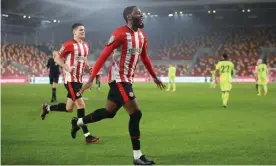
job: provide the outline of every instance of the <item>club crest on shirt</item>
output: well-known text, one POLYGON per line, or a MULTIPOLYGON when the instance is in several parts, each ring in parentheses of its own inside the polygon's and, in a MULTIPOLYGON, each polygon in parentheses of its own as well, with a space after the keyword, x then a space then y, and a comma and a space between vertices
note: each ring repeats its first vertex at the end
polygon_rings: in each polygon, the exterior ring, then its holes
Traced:
POLYGON ((108 45, 109 45, 114 42, 115 36, 112 35, 109 40, 107 44, 108 45))
POLYGON ((65 48, 66 47, 62 46, 59 51, 60 55, 64 50, 65 48))
POLYGON ((132 97, 134 96, 133 92, 129 92, 129 96, 132 97))

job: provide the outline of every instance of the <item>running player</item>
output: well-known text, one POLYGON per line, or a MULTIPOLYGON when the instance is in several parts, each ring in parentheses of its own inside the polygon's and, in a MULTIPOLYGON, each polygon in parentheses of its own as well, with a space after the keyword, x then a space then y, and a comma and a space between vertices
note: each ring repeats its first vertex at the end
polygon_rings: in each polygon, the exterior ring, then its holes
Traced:
POLYGON ((216 65, 216 70, 219 71, 220 79, 220 85, 222 93, 222 99, 223 107, 226 108, 227 108, 227 106, 229 98, 229 94, 232 88, 232 84, 231 83, 232 77, 234 73, 234 66, 232 62, 228 60, 228 56, 227 54, 223 54, 222 56, 222 60, 216 65))
MULTIPOLYGON (((89 49, 88 44, 84 41, 85 35, 85 29, 83 25, 78 23, 72 25, 73 39, 74 40, 70 40, 64 43, 59 51, 55 55, 55 62, 64 69, 65 75, 65 80, 64 84, 68 92, 67 97, 67 103, 61 103, 54 105, 42 104, 42 112, 41 117, 43 121, 49 112, 55 111, 62 112, 72 112, 76 104, 77 108, 77 114, 79 118, 84 117, 85 115, 85 104, 83 99, 81 95, 75 95, 81 89, 82 85, 82 77, 84 69, 87 65, 87 57, 89 53, 89 49)), ((88 130, 87 126, 83 124, 82 128, 85 138, 86 143, 99 143, 99 138, 92 136, 88 130)))
POLYGON ((87 83, 81 90, 80 94, 91 86, 93 81, 97 74, 113 51, 117 48, 116 54, 120 57, 115 58, 109 71, 109 84, 110 88, 107 100, 106 108, 100 108, 88 115, 82 118, 72 118, 72 128, 71 133, 73 138, 76 137, 76 132, 80 129, 78 128, 85 124, 97 122, 103 119, 110 118, 114 118, 118 110, 123 106, 129 114, 129 132, 132 144, 134 158, 133 163, 137 165, 150 165, 156 163, 148 159, 142 153, 140 149, 140 120, 142 116, 142 112, 139 107, 132 87, 132 84, 134 80, 134 75, 139 59, 141 59, 154 81, 160 89, 164 89, 165 85, 157 78, 147 52, 147 39, 145 33, 142 29, 144 27, 143 20, 143 15, 140 9, 135 6, 126 7, 123 13, 123 16, 127 24, 115 30, 112 35, 93 68, 92 74, 87 83))

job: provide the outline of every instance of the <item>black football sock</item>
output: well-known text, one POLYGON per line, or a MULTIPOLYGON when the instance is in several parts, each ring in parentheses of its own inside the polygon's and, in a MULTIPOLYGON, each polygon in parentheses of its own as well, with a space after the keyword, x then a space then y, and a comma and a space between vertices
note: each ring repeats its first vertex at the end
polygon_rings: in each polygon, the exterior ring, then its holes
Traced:
POLYGON ((258 84, 256 84, 256 90, 258 94, 258 84))
POLYGON ((102 108, 98 109, 91 113, 87 115, 82 118, 83 119, 83 123, 85 124, 92 123, 99 121, 106 118, 113 118, 116 114, 117 113, 108 112, 105 108, 102 108))
POLYGON ((63 112, 67 112, 66 109, 66 104, 64 103, 60 103, 56 105, 49 105, 47 109, 49 111, 56 111, 63 112))
MULTIPOLYGON (((78 109, 77 112, 78 119, 79 118, 83 118, 85 115, 85 110, 83 107, 82 109, 78 109)), ((81 127, 83 131, 83 133, 84 133, 86 137, 90 135, 89 130, 88 132, 88 127, 86 125, 82 125, 81 127)))
POLYGON ((56 88, 52 88, 52 99, 55 100, 56 100, 56 88))
POLYGON ((100 80, 99 82, 98 80, 98 88, 100 88, 101 84, 100 80))
POLYGON ((142 116, 142 115, 141 111, 138 111, 130 115, 129 126, 129 132, 131 139, 133 150, 140 150, 140 131, 139 126, 140 120, 142 116))

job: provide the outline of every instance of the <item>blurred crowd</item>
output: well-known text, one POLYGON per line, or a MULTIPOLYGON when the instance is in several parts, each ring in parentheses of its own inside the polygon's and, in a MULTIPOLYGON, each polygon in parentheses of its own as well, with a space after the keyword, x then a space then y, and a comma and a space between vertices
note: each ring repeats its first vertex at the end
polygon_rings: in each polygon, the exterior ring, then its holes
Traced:
MULTIPOLYGON (((158 60, 185 60, 190 61, 190 64, 181 64, 177 65, 177 76, 186 76, 190 75, 195 76, 209 76, 211 70, 215 69, 215 65, 220 59, 219 55, 226 52, 235 66, 237 76, 253 76, 253 69, 256 64, 256 62, 262 53, 262 48, 271 47, 276 47, 276 28, 239 28, 241 29, 214 30, 206 31, 199 34, 193 33, 187 33, 187 31, 174 32, 158 37, 161 39, 155 41, 149 49, 150 55, 152 55, 152 59, 161 58, 158 60), (194 60, 196 53, 201 48, 211 48, 209 53, 194 60)), ((1 72, 2 76, 23 76, 27 75, 32 76, 44 76, 48 75, 48 70, 45 65, 53 49, 59 47, 48 44, 35 45, 13 44, 1 44, 1 72)), ((156 71, 159 76, 166 76, 169 63, 166 65, 154 65, 156 71)), ((105 40, 94 40, 98 37, 94 37, 90 44, 91 48, 103 48, 105 40)), ((272 68, 276 68, 276 55, 272 53, 268 55, 268 66, 272 68)), ((143 65, 139 65, 136 72, 138 76, 149 76, 144 66, 143 65)))
POLYGON ((46 75, 48 71, 45 67, 45 63, 48 59, 48 55, 33 45, 13 44, 2 44, 1 47, 1 66, 2 70, 1 71, 2 76, 17 76, 32 75, 41 76, 46 75))

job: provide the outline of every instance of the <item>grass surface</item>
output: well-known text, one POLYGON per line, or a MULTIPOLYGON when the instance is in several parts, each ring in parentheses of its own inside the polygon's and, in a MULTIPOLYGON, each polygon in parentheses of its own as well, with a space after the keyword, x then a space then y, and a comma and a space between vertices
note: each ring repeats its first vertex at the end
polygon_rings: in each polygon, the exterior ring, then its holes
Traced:
MULTIPOLYGON (((254 84, 233 84, 233 89, 230 94, 229 109, 221 108, 221 98, 219 87, 211 90, 207 84, 178 84, 176 93, 157 90, 154 84, 137 84, 133 86, 143 114, 141 122, 141 134, 142 152, 160 164, 276 164, 276 84, 270 84, 268 96, 260 97, 256 95, 254 84)), ((128 116, 125 110, 121 109, 115 118, 88 125, 90 130, 94 135, 102 137, 99 145, 86 145, 83 136, 80 131, 74 141, 70 136, 70 120, 77 113, 61 113, 53 112, 48 115, 45 121, 40 120, 41 104, 49 101, 51 93, 50 85, 2 85, 2 122, 2 147, 2 164, 37 164, 41 165, 56 164, 132 164, 132 153, 128 130, 128 116)), ((89 99, 86 103, 86 113, 105 106, 108 86, 104 84, 99 95, 95 90, 91 92, 87 91, 84 96, 89 99)), ((59 101, 65 101, 66 92, 62 84, 57 89, 57 96, 59 101)))

